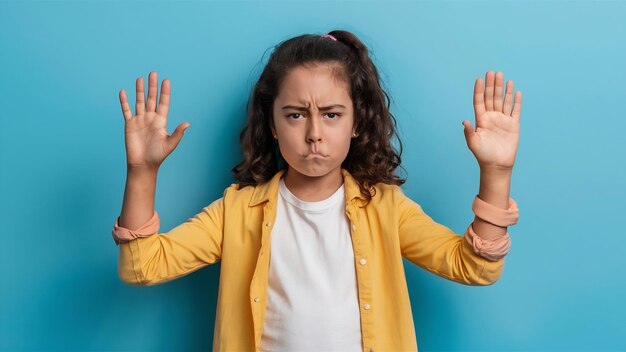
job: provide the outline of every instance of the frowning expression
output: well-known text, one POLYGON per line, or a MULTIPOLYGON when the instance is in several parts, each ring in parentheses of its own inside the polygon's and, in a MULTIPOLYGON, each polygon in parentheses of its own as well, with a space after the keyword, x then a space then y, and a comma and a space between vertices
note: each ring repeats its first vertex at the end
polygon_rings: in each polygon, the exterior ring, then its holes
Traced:
POLYGON ((273 106, 273 123, 272 130, 278 141, 280 152, 289 166, 290 170, 309 177, 318 177, 340 172, 341 165, 348 153, 354 125, 353 104, 349 94, 349 85, 336 74, 336 66, 321 64, 313 66, 299 66, 290 70, 283 81, 273 106))

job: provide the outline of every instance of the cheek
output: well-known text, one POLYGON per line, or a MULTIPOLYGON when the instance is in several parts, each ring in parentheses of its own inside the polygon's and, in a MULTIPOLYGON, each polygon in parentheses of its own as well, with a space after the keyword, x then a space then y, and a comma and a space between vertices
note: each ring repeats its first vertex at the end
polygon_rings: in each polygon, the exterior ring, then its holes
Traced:
POLYGON ((295 140, 293 135, 287 134, 279 134, 278 140, 278 144, 280 152, 285 159, 289 159, 297 155, 297 151, 300 146, 295 140))
POLYGON ((332 138, 335 142, 334 144, 338 146, 349 146, 351 142, 352 136, 352 132, 351 128, 341 128, 343 129, 339 129, 333 133, 333 138, 332 138))

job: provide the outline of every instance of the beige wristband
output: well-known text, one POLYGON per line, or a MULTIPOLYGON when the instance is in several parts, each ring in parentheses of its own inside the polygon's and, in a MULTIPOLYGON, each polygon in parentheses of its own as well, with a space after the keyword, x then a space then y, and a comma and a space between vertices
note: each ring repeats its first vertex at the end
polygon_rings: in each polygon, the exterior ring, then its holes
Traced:
POLYGON ((475 215, 479 218, 496 226, 505 227, 516 224, 519 219, 519 213, 517 203, 511 198, 509 198, 509 205, 508 209, 503 209, 492 205, 480 199, 477 194, 472 205, 472 209, 475 215))

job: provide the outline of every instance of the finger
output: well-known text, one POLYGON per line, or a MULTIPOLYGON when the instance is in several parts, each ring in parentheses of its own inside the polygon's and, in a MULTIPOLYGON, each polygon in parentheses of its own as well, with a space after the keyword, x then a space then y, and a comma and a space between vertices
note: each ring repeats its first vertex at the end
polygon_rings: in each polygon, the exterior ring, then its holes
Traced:
POLYGON ((485 107, 487 111, 493 111, 494 107, 493 103, 494 85, 494 72, 492 71, 488 71, 486 75, 486 85, 484 95, 485 103, 485 107))
POLYGON ((470 141, 473 137, 474 129, 470 121, 467 120, 463 120, 462 123, 464 127, 464 133, 466 141, 468 146, 470 145, 470 141))
POLYGON ((511 116, 517 119, 520 119, 522 104, 522 95, 521 91, 517 91, 515 95, 515 100, 513 108, 512 115, 511 116))
POLYGON ((504 104, 502 112, 507 116, 511 116, 512 111, 513 101, 514 84, 512 80, 509 80, 506 85, 506 90, 505 95, 504 104))
POLYGON ((158 89, 157 85, 158 81, 158 77, 156 72, 150 72, 149 76, 149 80, 148 97, 146 109, 147 112, 154 112, 156 108, 157 91, 158 89))
POLYGON ((484 83, 482 78, 478 78, 475 82, 474 93, 474 101, 473 99, 475 113, 475 117, 481 116, 485 112, 484 97, 484 83))
POLYGON ((170 82, 167 78, 162 81, 161 91, 159 100, 159 104, 157 108, 157 113, 163 116, 167 116, 169 111, 170 97, 171 91, 170 82))
POLYGON ((181 123, 181 124, 177 126, 172 135, 168 137, 166 141, 168 150, 168 153, 171 153, 176 147, 179 143, 183 136, 185 131, 191 125, 188 123, 181 123))
POLYGON ((145 112, 145 101, 144 84, 143 77, 139 77, 136 81, 136 115, 143 115, 145 112))
POLYGON ((497 72, 495 76, 495 80, 494 101, 494 110, 498 112, 502 112, 502 106, 503 104, 502 100, 502 96, 504 80, 504 74, 501 72, 497 72))
POLYGON ((119 97, 122 110, 124 119, 125 121, 131 118, 132 118, 132 114, 127 98, 125 90, 121 90, 119 94, 119 97))

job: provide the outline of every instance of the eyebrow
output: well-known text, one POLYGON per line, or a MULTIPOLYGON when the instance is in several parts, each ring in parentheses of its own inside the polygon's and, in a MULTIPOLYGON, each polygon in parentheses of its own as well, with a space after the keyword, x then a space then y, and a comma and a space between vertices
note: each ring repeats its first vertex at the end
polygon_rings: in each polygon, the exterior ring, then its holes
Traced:
MULTIPOLYGON (((308 109, 307 107, 290 105, 282 106, 282 110, 292 109, 300 111, 307 111, 308 109)), ((325 111, 337 108, 341 108, 345 109, 346 108, 344 105, 338 104, 334 104, 332 105, 323 107, 319 107, 319 110, 325 111)))

